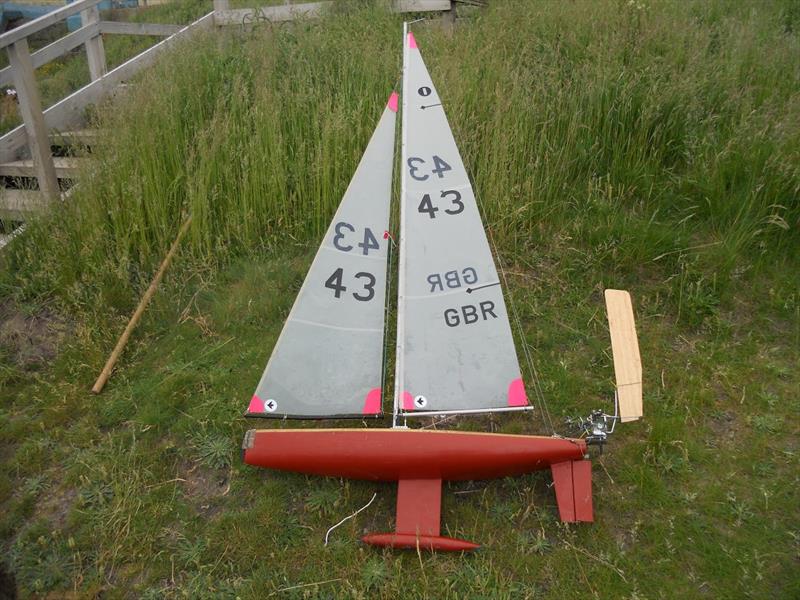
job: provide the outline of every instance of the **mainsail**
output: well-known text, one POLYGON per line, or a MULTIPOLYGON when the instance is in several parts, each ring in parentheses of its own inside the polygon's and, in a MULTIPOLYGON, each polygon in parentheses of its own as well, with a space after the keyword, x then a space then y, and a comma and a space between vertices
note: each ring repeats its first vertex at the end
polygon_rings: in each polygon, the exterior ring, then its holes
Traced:
POLYGON ((500 283, 471 185, 435 87, 425 66, 413 34, 408 33, 404 45, 401 219, 398 307, 398 330, 395 393, 396 412, 409 416, 448 412, 476 412, 520 409, 528 406, 500 283))
POLYGON ((393 93, 312 264, 249 405, 246 416, 269 417, 319 417, 380 415, 382 411, 382 365, 389 213, 396 115, 399 97, 393 93))

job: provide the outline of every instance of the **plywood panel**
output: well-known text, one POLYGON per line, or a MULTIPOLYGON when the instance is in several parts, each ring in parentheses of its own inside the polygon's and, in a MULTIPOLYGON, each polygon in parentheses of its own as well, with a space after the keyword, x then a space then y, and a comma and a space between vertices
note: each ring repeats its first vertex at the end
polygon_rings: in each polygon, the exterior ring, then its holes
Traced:
POLYGON ((617 388, 620 414, 622 422, 636 420, 642 416, 642 367, 631 299, 628 291, 607 289, 605 295, 617 388))

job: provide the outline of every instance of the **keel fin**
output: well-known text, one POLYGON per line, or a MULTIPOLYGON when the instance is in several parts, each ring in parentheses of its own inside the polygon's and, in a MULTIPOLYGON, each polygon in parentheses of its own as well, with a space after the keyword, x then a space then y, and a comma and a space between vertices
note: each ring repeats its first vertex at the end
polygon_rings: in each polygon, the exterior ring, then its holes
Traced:
POLYGON ((467 551, 477 549, 479 545, 465 540, 440 536, 441 491, 442 487, 441 479, 399 479, 398 486, 396 517, 396 532, 390 533, 370 534, 362 537, 362 541, 371 545, 401 549, 440 551, 467 551))
POLYGON ((440 532, 441 493, 442 484, 441 479, 401 479, 398 483, 396 514, 396 533, 401 534, 432 536, 439 536, 440 532))

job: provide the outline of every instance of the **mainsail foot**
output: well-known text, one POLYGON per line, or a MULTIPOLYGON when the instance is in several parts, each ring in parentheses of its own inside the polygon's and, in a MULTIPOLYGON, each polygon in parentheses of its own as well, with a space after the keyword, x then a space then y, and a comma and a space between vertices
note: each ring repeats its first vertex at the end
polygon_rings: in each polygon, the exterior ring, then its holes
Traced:
POLYGON ((551 437, 467 432, 377 428, 373 429, 277 430, 249 430, 242 445, 244 462, 251 465, 299 473, 374 481, 399 481, 395 533, 369 534, 362 539, 365 543, 387 547, 447 551, 463 551, 478 548, 478 543, 440 536, 441 481, 482 480, 513 476, 549 468, 553 473, 560 518, 567 522, 592 521, 591 484, 591 464, 585 458, 588 448, 584 440, 551 437))

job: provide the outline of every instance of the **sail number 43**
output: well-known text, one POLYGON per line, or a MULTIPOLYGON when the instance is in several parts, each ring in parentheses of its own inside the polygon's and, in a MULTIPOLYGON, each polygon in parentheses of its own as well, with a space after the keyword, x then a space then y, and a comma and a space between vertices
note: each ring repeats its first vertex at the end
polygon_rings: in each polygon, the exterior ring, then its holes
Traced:
MULTIPOLYGON (((456 190, 445 190, 440 193, 440 198, 450 200, 451 208, 447 208, 443 211, 450 215, 457 215, 464 211, 464 205, 461 199, 461 194, 456 190)), ((441 209, 434 205, 431 200, 430 194, 424 194, 418 208, 418 212, 428 214, 431 219, 436 218, 436 213, 441 209)))
MULTIPOLYGON (((352 224, 342 221, 336 223, 334 230, 333 244, 336 249, 345 252, 350 252, 355 246, 346 242, 347 232, 355 233, 356 229, 352 224)), ((362 255, 368 255, 370 250, 379 250, 380 246, 371 229, 366 227, 363 234, 363 241, 358 243, 357 246, 362 249, 362 255)))
MULTIPOLYGON (((375 288, 376 278, 373 274, 366 272, 358 272, 353 277, 357 280, 365 280, 361 282, 363 287, 358 291, 351 294, 357 301, 370 301, 375 295, 375 288)), ((335 298, 339 299, 344 292, 348 289, 343 283, 344 270, 340 267, 335 270, 326 281, 324 285, 327 288, 333 290, 335 298)))
MULTIPOLYGON (((414 179, 418 181, 426 181, 431 176, 424 171, 427 171, 425 159, 418 157, 409 157, 407 160, 407 165, 409 169, 409 175, 414 179)), ((433 166, 430 173, 437 175, 440 179, 444 177, 445 172, 452 170, 451 166, 439 156, 432 155, 433 166)))

